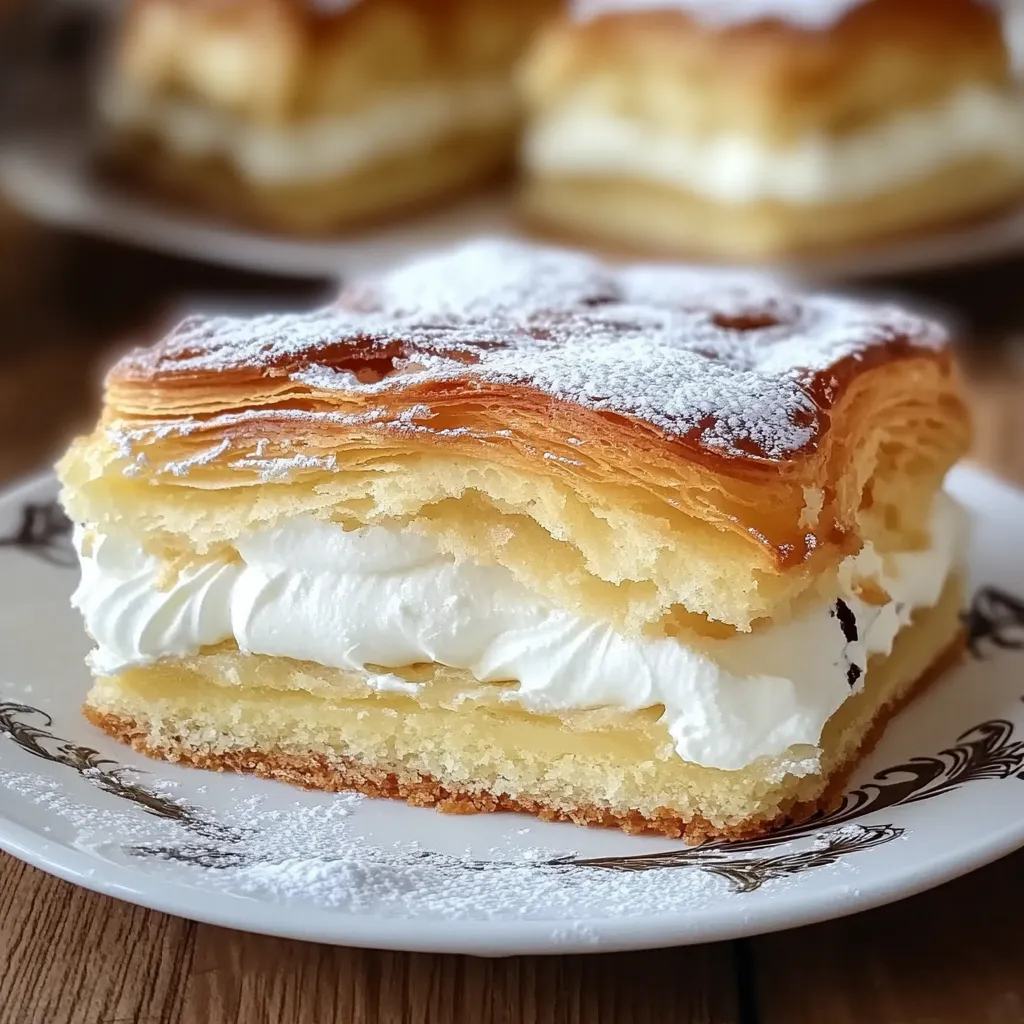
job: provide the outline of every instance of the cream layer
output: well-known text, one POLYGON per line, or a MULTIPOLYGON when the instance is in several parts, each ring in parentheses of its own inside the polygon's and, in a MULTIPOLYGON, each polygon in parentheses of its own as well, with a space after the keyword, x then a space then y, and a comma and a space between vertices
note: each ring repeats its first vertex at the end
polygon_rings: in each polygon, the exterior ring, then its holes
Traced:
POLYGON ((458 84, 430 83, 352 113, 275 125, 252 122, 196 103, 148 92, 123 81, 112 82, 103 92, 101 106, 106 124, 117 130, 137 130, 151 133, 174 151, 188 158, 218 157, 227 159, 248 179, 270 185, 298 184, 351 174, 386 159, 416 154, 460 133, 511 129, 519 112, 512 83, 504 78, 458 84))
POLYGON ((811 134, 785 146, 776 146, 754 135, 726 130, 700 137, 613 113, 603 95, 602 82, 594 80, 566 101, 538 117, 526 136, 523 153, 526 166, 536 176, 624 178, 675 187, 719 202, 737 204, 776 200, 792 204, 817 204, 864 199, 891 191, 965 159, 990 156, 1019 165, 1024 182, 1024 104, 1013 94, 980 87, 963 88, 928 108, 896 111, 888 119, 846 135, 811 134))
POLYGON ((131 535, 77 530, 83 578, 73 598, 98 646, 91 657, 95 673, 111 676, 128 667, 195 654, 205 647, 234 639, 241 651, 306 660, 341 669, 368 670, 371 686, 416 688, 379 669, 432 661, 471 672, 481 683, 519 681, 503 697, 543 712, 601 707, 634 710, 659 706, 680 757, 704 766, 738 770, 763 756, 779 756, 794 747, 793 761, 812 771, 824 723, 861 684, 869 656, 887 653, 916 608, 934 606, 960 557, 963 515, 952 500, 940 494, 933 506, 930 548, 880 557, 870 545, 841 564, 838 594, 823 599, 794 620, 725 639, 627 637, 608 624, 554 606, 525 588, 506 568, 459 561, 438 551, 433 540, 415 530, 372 527, 350 531, 304 515, 240 537, 235 558, 209 561, 172 573, 131 535), (882 605, 862 600, 865 580, 875 584, 891 598, 882 605))

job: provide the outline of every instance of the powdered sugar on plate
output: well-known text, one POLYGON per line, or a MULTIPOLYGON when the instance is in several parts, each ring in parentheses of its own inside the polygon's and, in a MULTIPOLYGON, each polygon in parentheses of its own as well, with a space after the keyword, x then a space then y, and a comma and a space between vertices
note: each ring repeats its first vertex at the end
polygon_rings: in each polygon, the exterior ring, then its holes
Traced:
MULTIPOLYGON (((136 351, 118 364, 110 374, 115 402, 140 385, 148 397, 172 390, 178 407, 191 382, 199 382, 206 409, 217 386, 281 377, 309 394, 291 391, 277 403, 217 417, 223 427, 284 414, 338 426, 337 413, 315 407, 318 398, 344 397, 362 401, 378 396, 394 409, 406 394, 412 407, 389 419, 379 408, 359 423, 375 429, 432 432, 430 394, 436 388, 445 398, 445 432, 453 436, 468 429, 458 422, 460 397, 472 408, 475 397, 498 396, 511 413, 519 402, 536 403, 538 393, 565 405, 622 417, 726 455, 782 460, 810 447, 828 423, 828 406, 843 389, 839 378, 815 392, 816 381, 848 366, 942 348, 946 337, 937 325, 891 308, 835 297, 796 295, 762 275, 648 266, 616 269, 582 254, 503 241, 480 240, 348 288, 334 308, 294 316, 190 318, 154 348, 136 351)), ((192 423, 208 431, 212 423, 197 411, 195 416, 170 422, 133 415, 118 440, 156 438, 163 429, 187 435, 192 423)))
MULTIPOLYGON (((42 806, 74 827, 73 846, 104 860, 138 866, 185 884, 228 894, 355 913, 469 919, 499 918, 553 920, 568 928, 598 912, 632 916, 683 910, 729 890, 724 879, 701 871, 639 872, 577 867, 572 854, 544 848, 526 848, 496 861, 423 850, 416 841, 378 843, 354 827, 363 798, 350 794, 300 798, 283 808, 269 796, 249 794, 207 820, 175 821, 154 817, 133 804, 97 806, 93 800, 75 798, 66 787, 42 775, 1 771, 0 789, 42 806)), ((169 799, 180 799, 173 783, 157 780, 147 787, 169 799)))

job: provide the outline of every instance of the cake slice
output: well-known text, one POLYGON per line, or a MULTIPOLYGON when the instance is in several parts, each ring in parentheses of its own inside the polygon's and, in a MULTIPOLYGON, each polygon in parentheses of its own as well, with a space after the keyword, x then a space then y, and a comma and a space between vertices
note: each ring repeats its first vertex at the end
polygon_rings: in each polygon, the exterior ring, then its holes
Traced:
POLYGON ((968 422, 941 329, 884 305, 792 294, 764 279, 662 267, 611 268, 580 254, 482 240, 351 286, 333 308, 291 316, 190 318, 155 346, 130 353, 110 371, 101 423, 62 460, 63 503, 76 524, 83 579, 73 598, 96 644, 86 714, 98 727, 152 755, 210 768, 240 770, 327 790, 349 788, 455 812, 505 810, 690 838, 751 836, 827 802, 895 708, 937 675, 960 649, 961 512, 941 490, 944 473, 966 446, 968 422))
POLYGON ((835 251, 987 215, 1024 197, 1024 107, 1016 96, 997 4, 971 0, 573 0, 567 15, 541 34, 521 74, 529 109, 523 201, 527 218, 548 233, 593 240, 615 251, 698 254, 753 262, 824 249, 835 251))
POLYGON ((536 28, 556 10, 556 0, 525 0, 496 4, 486 0, 159 0, 130 0, 101 95, 103 165, 123 178, 221 216, 265 228, 314 235, 345 229, 457 195, 512 164, 521 116, 512 70, 536 28))

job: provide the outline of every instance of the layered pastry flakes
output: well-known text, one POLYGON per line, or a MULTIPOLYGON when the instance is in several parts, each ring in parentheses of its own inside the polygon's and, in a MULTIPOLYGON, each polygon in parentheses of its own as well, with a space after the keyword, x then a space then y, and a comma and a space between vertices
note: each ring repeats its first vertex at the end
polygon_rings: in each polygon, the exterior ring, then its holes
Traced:
POLYGON ((1024 108, 1014 91, 997 5, 975 0, 574 0, 572 14, 541 35, 522 73, 531 119, 523 154, 528 178, 523 199, 527 217, 545 230, 596 241, 613 248, 755 260, 820 249, 837 249, 986 213, 1024 196, 1024 108))
POLYGON ((558 0, 284 0, 132 0, 100 105, 107 128, 106 162, 122 173, 221 214, 273 228, 304 233, 325 232, 432 200, 494 173, 513 158, 520 119, 511 68, 539 23, 556 8, 558 0))
POLYGON ((64 504, 77 526, 83 578, 74 598, 96 643, 86 715, 106 732, 158 757, 329 789, 349 788, 458 812, 504 809, 688 838, 749 836, 825 803, 893 711, 959 651, 961 512, 940 490, 945 472, 966 447, 967 419, 941 330, 900 311, 839 298, 797 297, 762 279, 662 267, 612 269, 582 255, 483 240, 351 287, 333 308, 303 315, 188 319, 156 346, 131 353, 110 371, 102 420, 60 463, 64 504))

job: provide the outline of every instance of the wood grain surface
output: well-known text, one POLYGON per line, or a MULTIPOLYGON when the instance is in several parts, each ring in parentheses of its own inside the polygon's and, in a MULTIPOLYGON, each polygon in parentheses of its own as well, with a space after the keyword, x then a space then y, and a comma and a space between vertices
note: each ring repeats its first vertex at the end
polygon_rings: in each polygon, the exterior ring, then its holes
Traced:
MULTIPOLYGON (((1024 1023, 1024 852, 937 890, 849 919, 740 942, 642 953, 492 960, 351 950, 244 934, 185 921, 88 892, 0 854, 0 1024, 519 1024, 966 1024, 1024 1023)), ((65 239, 45 262, 48 276, 0 316, 0 484, 39 467, 95 414, 100 371, 117 350, 187 296, 259 293, 266 304, 310 303, 320 289, 244 278, 65 239)), ((996 346, 966 362, 979 424, 977 458, 1024 483, 1024 361, 996 346)), ((1024 266, 1003 270, 1009 287, 1024 274, 1024 266)))

